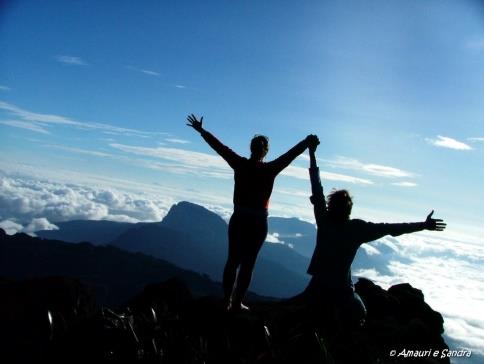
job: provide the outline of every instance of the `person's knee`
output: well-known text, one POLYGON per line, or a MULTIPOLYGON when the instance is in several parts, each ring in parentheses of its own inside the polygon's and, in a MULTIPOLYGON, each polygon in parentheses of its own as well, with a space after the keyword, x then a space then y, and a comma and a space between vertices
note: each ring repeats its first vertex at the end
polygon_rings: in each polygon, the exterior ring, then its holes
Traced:
POLYGON ((254 268, 255 264, 255 258, 246 258, 248 259, 243 259, 240 264, 239 272, 245 274, 251 274, 254 268))
POLYGON ((236 268, 241 264, 242 260, 240 254, 236 254, 234 253, 230 254, 229 252, 225 266, 226 267, 234 267, 236 268))

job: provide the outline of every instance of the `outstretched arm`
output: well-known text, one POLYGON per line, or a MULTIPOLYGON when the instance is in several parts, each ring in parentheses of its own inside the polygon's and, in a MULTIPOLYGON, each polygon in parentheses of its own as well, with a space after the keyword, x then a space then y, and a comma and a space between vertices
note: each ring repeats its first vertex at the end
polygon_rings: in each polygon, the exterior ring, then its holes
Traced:
POLYGON ((297 144, 288 151, 274 160, 269 163, 272 167, 276 175, 284 169, 298 156, 312 143, 320 143, 316 135, 308 135, 306 138, 297 144))
POLYGON ((424 230, 443 231, 446 226, 442 219, 433 219, 432 216, 434 212, 433 209, 424 222, 406 223, 376 223, 364 222, 360 220, 355 220, 360 223, 362 228, 360 231, 362 235, 360 242, 367 242, 375 240, 387 235, 398 236, 404 234, 416 232, 424 230))
POLYGON ((314 213, 316 221, 318 227, 322 225, 326 212, 326 203, 323 189, 320 178, 319 169, 317 165, 315 153, 319 139, 310 144, 309 148, 310 162, 310 168, 309 168, 312 196, 311 194, 310 200, 314 207, 314 213))
POLYGON ((203 128, 203 116, 198 120, 194 114, 190 114, 187 118, 187 125, 191 127, 200 133, 204 140, 233 168, 241 158, 240 156, 221 142, 214 136, 203 128))

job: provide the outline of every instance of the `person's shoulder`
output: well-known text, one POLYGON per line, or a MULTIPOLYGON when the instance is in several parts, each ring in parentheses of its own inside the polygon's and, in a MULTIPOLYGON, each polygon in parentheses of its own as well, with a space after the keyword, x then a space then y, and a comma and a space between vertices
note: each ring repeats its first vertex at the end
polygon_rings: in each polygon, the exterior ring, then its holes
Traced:
POLYGON ((242 156, 238 156, 237 161, 236 168, 240 168, 244 169, 253 168, 254 165, 252 160, 249 158, 242 156))

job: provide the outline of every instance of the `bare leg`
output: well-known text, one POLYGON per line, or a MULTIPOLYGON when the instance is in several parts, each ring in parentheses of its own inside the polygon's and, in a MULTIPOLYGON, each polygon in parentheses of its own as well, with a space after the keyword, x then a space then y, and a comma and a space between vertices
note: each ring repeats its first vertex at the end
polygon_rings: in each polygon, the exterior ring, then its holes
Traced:
POLYGON ((226 265, 227 277, 227 286, 223 285, 228 299, 229 285, 229 279, 235 279, 236 282, 232 292, 231 301, 228 308, 235 311, 248 308, 241 303, 250 284, 255 263, 260 249, 267 235, 267 219, 245 215, 243 219, 231 219, 229 226, 229 259, 231 256, 236 264, 233 270, 226 265), (238 266, 238 272, 234 278, 233 272, 235 272, 238 266))
POLYGON ((228 305, 232 294, 235 281, 237 273, 238 262, 234 259, 229 256, 229 257, 225 265, 223 276, 223 280, 224 300, 225 304, 228 305))
POLYGON ((227 263, 226 262, 223 274, 224 302, 227 307, 230 303, 233 292, 237 274, 237 270, 240 265, 242 252, 241 250, 242 242, 242 230, 240 226, 240 218, 234 213, 230 220, 228 230, 228 238, 229 242, 227 263))
POLYGON ((243 308, 242 301, 250 284, 252 276, 252 272, 256 261, 256 255, 252 259, 246 260, 241 263, 237 277, 237 280, 232 299, 232 305, 231 305, 234 309, 243 308))

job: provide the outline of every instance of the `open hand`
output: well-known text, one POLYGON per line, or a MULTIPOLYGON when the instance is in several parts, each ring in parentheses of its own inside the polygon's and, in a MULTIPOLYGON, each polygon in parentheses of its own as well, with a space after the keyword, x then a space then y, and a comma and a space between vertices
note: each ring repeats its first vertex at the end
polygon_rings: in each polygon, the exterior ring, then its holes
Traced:
POLYGON ((433 219, 432 216, 434 212, 434 210, 433 209, 429 215, 428 215, 424 224, 425 224, 425 229, 429 230, 438 231, 442 231, 446 228, 446 223, 444 223, 442 219, 433 219))
POLYGON ((195 129, 196 131, 201 132, 203 129, 202 125, 203 121, 203 116, 202 116, 199 121, 194 114, 190 114, 187 118, 187 125, 195 129))

